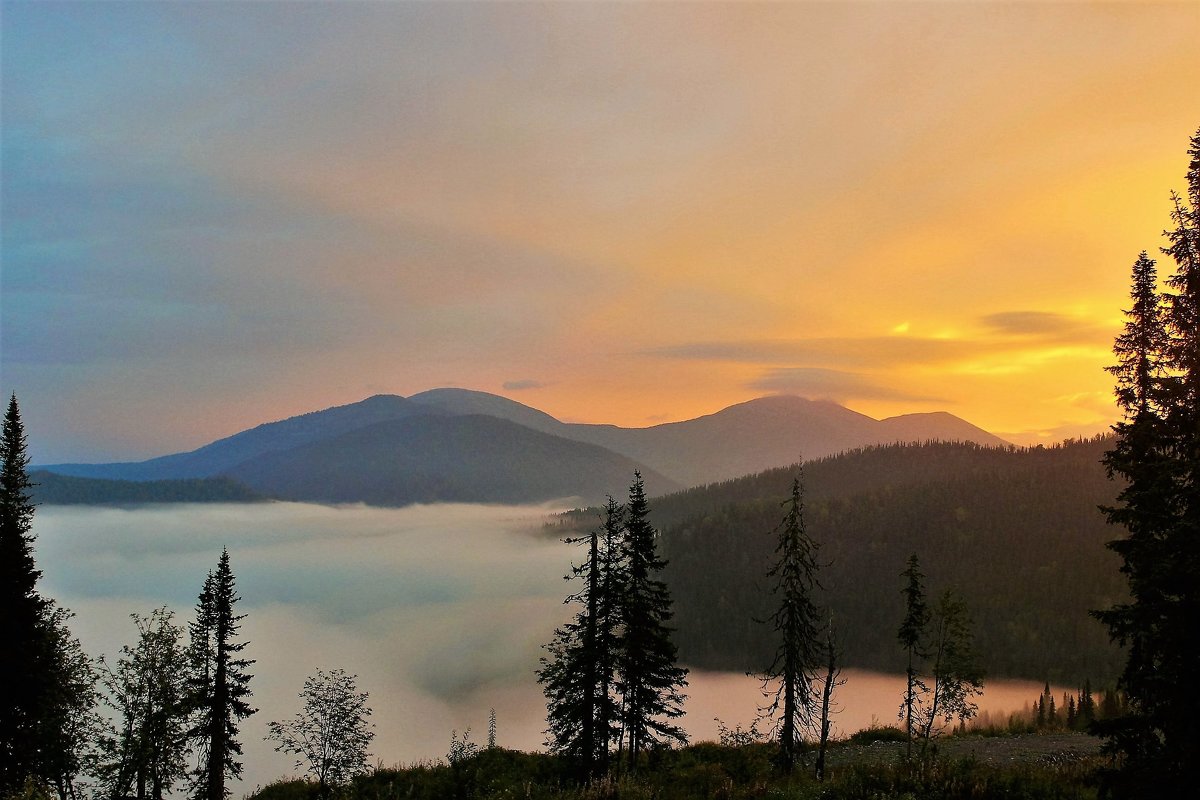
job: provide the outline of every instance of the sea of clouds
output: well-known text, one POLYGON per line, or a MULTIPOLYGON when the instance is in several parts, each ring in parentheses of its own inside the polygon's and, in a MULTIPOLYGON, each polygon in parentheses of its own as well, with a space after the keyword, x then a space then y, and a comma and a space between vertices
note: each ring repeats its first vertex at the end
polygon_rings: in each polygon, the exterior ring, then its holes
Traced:
MULTIPOLYGON (((368 691, 377 735, 370 751, 386 766, 444 758, 453 730, 484 743, 490 709, 496 709, 499 745, 528 750, 542 747, 546 705, 534 675, 544 642, 572 611, 562 600, 574 588, 562 578, 584 551, 564 544, 542 528, 553 508, 464 505, 413 506, 400 509, 273 503, 246 505, 166 505, 129 508, 43 507, 35 516, 36 557, 43 576, 39 589, 76 613, 70 625, 90 655, 115 659, 122 644, 132 644, 136 632, 129 615, 167 605, 183 625, 190 619, 203 582, 226 546, 242 600, 237 603, 252 674, 253 704, 260 710, 240 725, 246 773, 235 797, 279 777, 295 774, 294 760, 263 740, 269 721, 291 718, 299 708, 298 690, 314 670, 340 668, 357 675, 360 689, 368 691)), ((758 681, 738 673, 691 673, 684 727, 697 739, 716 739, 718 717, 729 727, 748 726, 762 700, 758 681)), ((845 732, 895 719, 903 678, 848 670, 836 723, 845 732)), ((1040 693, 1039 684, 1010 682, 989 687, 987 707, 1013 709, 1040 693)))

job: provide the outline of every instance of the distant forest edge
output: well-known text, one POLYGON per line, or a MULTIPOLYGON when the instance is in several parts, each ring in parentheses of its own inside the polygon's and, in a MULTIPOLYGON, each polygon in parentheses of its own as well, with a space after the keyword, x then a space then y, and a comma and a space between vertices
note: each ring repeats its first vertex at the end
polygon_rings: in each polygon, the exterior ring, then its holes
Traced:
MULTIPOLYGON (((930 587, 953 587, 966 599, 975 621, 977 651, 990 676, 1048 680, 1068 685, 1108 683, 1118 675, 1123 657, 1088 611, 1107 607, 1128 595, 1117 557, 1103 545, 1116 535, 1096 507, 1114 502, 1119 486, 1108 479, 1099 458, 1113 443, 1108 436, 1043 448, 992 448, 969 444, 884 445, 808 462, 804 468, 807 525, 820 548, 822 599, 829 607, 847 665, 893 672, 905 669, 895 645, 895 630, 903 616, 900 574, 910 553, 918 553, 930 587)), ((675 637, 682 661, 696 667, 729 670, 759 670, 772 653, 768 627, 757 622, 769 613, 761 586, 795 468, 782 468, 654 499, 651 520, 662 532, 662 552, 669 562, 664 574, 675 602, 675 637)), ((563 514, 557 528, 586 529, 598 519, 594 510, 563 514)))
POLYGON ((41 505, 116 505, 156 503, 240 503, 263 502, 271 499, 229 478, 213 478, 143 481, 116 480, 67 476, 44 471, 30 473, 30 480, 35 484, 30 491, 34 502, 41 505))

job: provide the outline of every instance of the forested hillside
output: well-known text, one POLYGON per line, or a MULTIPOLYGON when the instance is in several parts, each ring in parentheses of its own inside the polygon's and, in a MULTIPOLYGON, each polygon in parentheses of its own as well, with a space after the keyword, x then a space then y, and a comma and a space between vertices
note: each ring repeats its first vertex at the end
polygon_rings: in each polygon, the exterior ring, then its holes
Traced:
MULTIPOLYGON (((1119 533, 1107 525, 1096 506, 1113 501, 1117 490, 1098 461, 1111 440, 1097 439, 1048 448, 985 448, 969 444, 888 445, 815 461, 805 466, 806 521, 820 548, 820 581, 849 665, 897 672, 904 667, 895 632, 903 615, 900 574, 910 553, 919 554, 931 597, 952 586, 965 596, 974 616, 978 649, 990 675, 1071 682, 1111 680, 1119 668, 1119 654, 1087 611, 1107 607, 1125 592, 1116 557, 1103 546, 1119 533)), ((794 469, 780 469, 655 499, 651 504, 669 563, 665 575, 675 600, 677 639, 682 659, 696 667, 736 669, 761 669, 770 655, 766 626, 754 621, 768 614, 765 573, 794 469)))
POLYGON ((72 504, 105 505, 137 504, 146 503, 251 502, 264 501, 268 498, 229 478, 219 478, 137 481, 74 477, 42 471, 31 473, 33 501, 42 505, 68 505, 72 504))

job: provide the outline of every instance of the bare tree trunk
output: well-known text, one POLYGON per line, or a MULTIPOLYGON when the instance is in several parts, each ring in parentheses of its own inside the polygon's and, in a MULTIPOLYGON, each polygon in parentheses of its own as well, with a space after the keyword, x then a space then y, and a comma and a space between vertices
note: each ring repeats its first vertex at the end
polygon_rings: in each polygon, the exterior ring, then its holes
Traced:
POLYGON ((825 759, 831 725, 830 716, 831 697, 840 671, 837 667, 836 660, 836 650, 833 639, 831 627, 827 643, 828 662, 822 696, 820 735, 815 771, 815 776, 818 781, 824 780, 825 772, 825 759))

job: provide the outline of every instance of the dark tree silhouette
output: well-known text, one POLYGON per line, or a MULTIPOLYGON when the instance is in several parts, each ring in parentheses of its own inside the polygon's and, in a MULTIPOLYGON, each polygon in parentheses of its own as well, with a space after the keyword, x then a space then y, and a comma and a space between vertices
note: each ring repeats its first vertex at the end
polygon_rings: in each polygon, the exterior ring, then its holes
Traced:
POLYGON ((648 747, 672 741, 686 742, 686 734, 672 720, 682 716, 685 697, 680 691, 686 684, 687 670, 677 665, 675 648, 668 625, 672 617, 671 598, 666 585, 658 576, 665 564, 657 552, 657 532, 648 520, 649 510, 640 473, 635 473, 627 505, 622 551, 625 572, 620 601, 618 644, 618 671, 615 686, 621 700, 622 729, 629 771, 636 772, 639 754, 648 747))
POLYGON ((773 661, 764 674, 764 689, 771 701, 762 713, 775 721, 779 744, 779 764, 785 774, 791 773, 799 756, 804 730, 814 726, 816 703, 814 691, 814 676, 824 660, 819 612, 813 598, 817 583, 816 543, 807 532, 804 520, 804 505, 801 478, 798 474, 793 480, 790 498, 784 502, 786 513, 774 532, 777 536, 774 563, 766 574, 775 581, 772 591, 777 605, 769 619, 776 636, 777 646, 773 661))
POLYGON ((188 703, 186 698, 187 660, 181 641, 183 631, 173 623, 173 613, 163 607, 146 616, 131 614, 138 631, 138 640, 134 646, 123 646, 120 657, 113 666, 101 662, 100 681, 105 690, 104 700, 115 712, 114 728, 103 736, 100 745, 99 775, 105 795, 112 798, 135 796, 139 800, 160 800, 186 773, 188 703))
POLYGON ((31 531, 34 509, 29 490, 32 486, 27 474, 26 440, 15 393, 5 413, 0 441, 0 610, 0 709, 0 796, 20 789, 27 779, 38 775, 38 723, 45 715, 47 701, 45 629, 46 602, 37 592, 36 585, 40 575, 33 558, 31 531))
POLYGON ((610 691, 613 682, 615 607, 611 593, 616 590, 617 581, 614 572, 618 567, 611 549, 618 546, 622 532, 622 508, 609 496, 602 528, 594 529, 585 537, 567 538, 566 543, 588 545, 586 562, 572 570, 568 578, 582 581, 583 587, 564 601, 581 607, 572 620, 556 629, 553 641, 546 646, 548 657, 542 657, 538 677, 547 699, 549 748, 573 761, 584 778, 605 773, 617 710, 610 691))
POLYGON ((917 665, 925 656, 922 644, 929 621, 929 611, 926 601, 923 583, 924 576, 920 571, 917 554, 913 553, 908 560, 907 568, 900 575, 907 580, 902 592, 905 599, 905 616, 898 631, 897 637, 907 656, 906 689, 899 716, 904 720, 907 737, 906 756, 911 757, 916 715, 919 699, 928 689, 918 676, 917 665))
POLYGON ((840 677, 842 655, 837 645, 831 616, 827 629, 825 644, 825 674, 821 691, 821 705, 818 747, 814 773, 818 781, 824 780, 826 772, 826 757, 831 731, 831 716, 834 712, 833 703, 833 696, 837 687, 845 684, 846 679, 840 677))
POLYGON ((1200 750, 1200 718, 1189 684, 1200 671, 1200 648, 1196 644, 1196 622, 1200 617, 1200 129, 1190 140, 1187 198, 1172 194, 1174 228, 1165 233, 1169 244, 1161 250, 1176 264, 1163 292, 1157 290, 1154 263, 1143 253, 1134 264, 1130 307, 1125 330, 1114 343, 1117 398, 1125 418, 1114 427, 1117 442, 1104 458, 1110 476, 1120 476, 1125 482, 1116 506, 1104 508, 1109 521, 1125 527, 1127 535, 1108 544, 1120 557, 1129 588, 1129 601, 1095 613, 1114 640, 1126 648, 1127 660, 1118 685, 1128 699, 1127 712, 1097 721, 1092 729, 1106 738, 1105 750, 1123 756, 1122 769, 1109 775, 1111 789, 1117 796, 1178 795, 1187 787, 1191 762, 1200 750))
POLYGON ((208 575, 198 601, 196 619, 190 630, 189 658, 191 662, 192 680, 189 695, 196 720, 190 734, 200 754, 200 762, 196 771, 196 796, 208 800, 223 800, 229 794, 225 778, 241 776, 242 764, 235 758, 243 753, 238 737, 238 722, 256 712, 247 701, 251 694, 247 669, 254 661, 238 657, 248 643, 236 640, 244 615, 235 615, 233 608, 238 599, 228 551, 223 549, 216 571, 208 575))
POLYGON ((920 721, 922 740, 922 756, 926 754, 930 740, 938 734, 938 719, 951 724, 955 718, 963 723, 975 715, 977 707, 972 698, 982 693, 983 671, 976 660, 973 648, 973 636, 970 616, 965 602, 950 590, 945 590, 931 615, 929 651, 931 684, 928 690, 927 703, 921 710, 920 721))
POLYGON ((37 583, 41 575, 34 562, 32 526, 35 510, 30 491, 35 485, 28 476, 27 444, 16 395, 11 395, 0 436, 0 796, 20 790, 29 781, 53 788, 62 799, 74 792, 74 780, 81 768, 83 755, 96 737, 97 720, 93 713, 96 697, 92 663, 65 625, 71 614, 37 592, 37 583))

